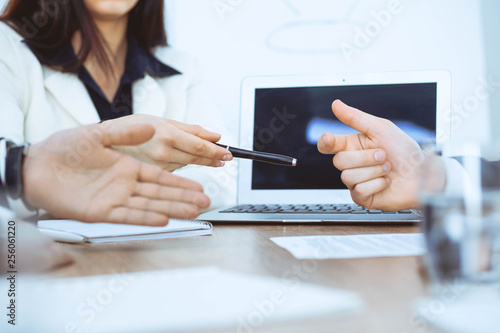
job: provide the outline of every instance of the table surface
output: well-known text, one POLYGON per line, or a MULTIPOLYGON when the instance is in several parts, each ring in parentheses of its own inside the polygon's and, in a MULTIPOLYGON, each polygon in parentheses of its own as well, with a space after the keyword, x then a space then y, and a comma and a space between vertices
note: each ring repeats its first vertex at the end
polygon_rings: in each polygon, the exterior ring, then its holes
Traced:
MULTIPOLYGON (((225 269, 280 278, 296 265, 300 266, 305 262, 295 259, 290 253, 274 244, 269 238, 283 236, 329 235, 377 234, 382 233, 411 233, 420 231, 418 226, 401 225, 252 225, 214 225, 214 231, 212 236, 159 240, 150 240, 118 243, 63 245, 74 254, 75 263, 57 270, 52 275, 59 277, 71 277, 128 272, 194 267, 212 265, 225 269)), ((395 257, 384 258, 320 260, 315 271, 301 277, 301 281, 319 285, 356 291, 365 299, 366 307, 361 314, 261 328, 259 332, 423 332, 422 327, 412 320, 412 302, 426 293, 426 279, 422 269, 421 257, 395 257)))

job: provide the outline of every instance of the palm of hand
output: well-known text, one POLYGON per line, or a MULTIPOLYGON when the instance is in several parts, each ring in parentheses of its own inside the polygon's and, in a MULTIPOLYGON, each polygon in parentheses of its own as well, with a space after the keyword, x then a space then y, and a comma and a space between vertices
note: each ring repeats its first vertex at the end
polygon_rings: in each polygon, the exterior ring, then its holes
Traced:
POLYGON ((377 135, 355 134, 358 140, 352 140, 355 144, 357 150, 370 149, 382 149, 386 151, 387 155, 387 160, 392 166, 391 172, 387 176, 390 180, 390 185, 386 188, 370 197, 364 199, 364 202, 357 202, 366 207, 376 207, 380 209, 394 211, 405 209, 408 207, 414 207, 417 203, 416 193, 418 192, 419 182, 421 175, 421 167, 424 160, 424 154, 417 143, 398 128, 394 124, 390 123, 384 131, 380 131, 377 135), (393 198, 398 198, 397 203, 393 198))
POLYGON ((57 218, 77 219, 86 222, 102 222, 159 225, 165 225, 170 217, 179 218, 193 218, 198 215, 200 208, 208 208, 211 200, 202 193, 203 189, 200 184, 173 175, 155 166, 142 162, 111 148, 114 145, 134 145, 141 144, 151 139, 155 129, 150 125, 135 125, 117 130, 110 129, 101 125, 91 125, 56 133, 43 142, 31 146, 23 164, 23 176, 25 200, 31 205, 45 210, 57 218))
MULTIPOLYGON (((141 165, 139 161, 125 155, 120 154, 108 148, 104 148, 98 153, 99 157, 88 163, 84 162, 76 171, 64 178, 64 182, 58 181, 62 195, 61 210, 68 209, 77 214, 77 219, 83 221, 94 221, 101 219, 108 221, 122 221, 126 224, 130 218, 138 220, 133 214, 141 213, 129 208, 128 203, 135 193, 138 183, 141 165), (69 191, 65 189, 79 188, 79 191, 69 191), (73 204, 78 202, 78 208, 73 204)), ((61 211, 61 215, 65 215, 65 211, 61 211)))
POLYGON ((30 191, 32 193, 38 193, 38 197, 31 197, 29 201, 36 206, 43 207, 55 217, 62 218, 70 217, 83 221, 94 221, 98 220, 113 221, 126 221, 132 211, 126 208, 127 203, 134 194, 138 183, 141 165, 139 161, 111 149, 96 145, 91 150, 92 158, 75 155, 69 150, 64 154, 59 151, 49 151, 42 148, 35 168, 31 168, 31 172, 27 177, 38 180, 29 183, 35 184, 40 189, 46 189, 46 193, 40 190, 30 191), (73 163, 68 163, 69 156, 73 156, 73 163), (50 192, 50 198, 46 197, 50 192))

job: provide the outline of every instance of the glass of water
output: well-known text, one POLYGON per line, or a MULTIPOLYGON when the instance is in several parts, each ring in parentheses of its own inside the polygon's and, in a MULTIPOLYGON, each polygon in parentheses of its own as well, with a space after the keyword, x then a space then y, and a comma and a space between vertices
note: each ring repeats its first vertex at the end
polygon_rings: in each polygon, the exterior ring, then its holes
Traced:
POLYGON ((438 292, 440 288, 452 284, 465 286, 470 290, 484 286, 490 287, 500 283, 500 150, 493 146, 471 144, 464 149, 465 153, 463 157, 448 161, 446 165, 451 166, 454 172, 448 175, 444 182, 443 159, 438 157, 426 159, 423 166, 424 176, 421 188, 421 200, 424 219, 422 226, 427 249, 425 263, 430 279, 431 291, 438 292), (443 184, 447 186, 443 192, 443 184))

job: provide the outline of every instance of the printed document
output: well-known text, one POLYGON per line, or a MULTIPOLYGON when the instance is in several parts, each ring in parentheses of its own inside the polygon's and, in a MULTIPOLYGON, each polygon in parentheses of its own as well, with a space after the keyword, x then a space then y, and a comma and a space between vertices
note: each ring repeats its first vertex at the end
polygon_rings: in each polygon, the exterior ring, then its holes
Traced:
POLYGON ((270 238, 274 243, 290 252, 296 259, 342 259, 357 258, 380 257, 413 256, 421 255, 425 253, 425 245, 423 235, 419 233, 412 233, 410 234, 381 234, 359 235, 346 235, 308 236, 278 237, 270 238))

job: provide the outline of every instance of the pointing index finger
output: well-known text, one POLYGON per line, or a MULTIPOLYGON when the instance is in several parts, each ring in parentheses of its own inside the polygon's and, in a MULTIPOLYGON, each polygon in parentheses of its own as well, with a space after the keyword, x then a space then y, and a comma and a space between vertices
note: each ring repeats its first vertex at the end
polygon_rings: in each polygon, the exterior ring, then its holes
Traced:
POLYGON ((362 149, 362 148, 359 142, 358 134, 340 135, 334 135, 330 133, 324 133, 318 141, 317 146, 319 151, 323 154, 336 154, 339 152, 347 150, 358 150, 362 149))
POLYGON ((341 122, 354 129, 366 135, 371 136, 374 134, 379 133, 383 128, 385 120, 369 114, 347 105, 339 100, 335 100, 332 104, 332 110, 335 115, 341 122))

